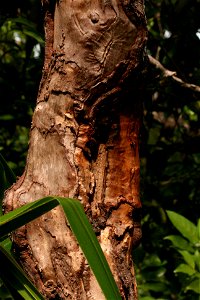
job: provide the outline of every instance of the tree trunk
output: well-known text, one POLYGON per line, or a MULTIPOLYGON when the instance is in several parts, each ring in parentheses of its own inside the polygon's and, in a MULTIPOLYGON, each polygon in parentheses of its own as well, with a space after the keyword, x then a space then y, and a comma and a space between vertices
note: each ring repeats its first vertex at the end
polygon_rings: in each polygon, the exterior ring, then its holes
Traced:
MULTIPOLYGON (((46 45, 44 68, 30 134, 30 143, 25 171, 21 178, 7 191, 4 202, 6 212, 32 201, 48 195, 57 195, 65 197, 77 198, 81 201, 92 224, 119 288, 123 299, 137 299, 136 285, 131 253, 132 247, 139 242, 141 235, 139 220, 140 215, 138 139, 141 115, 141 101, 138 86, 138 76, 141 72, 145 55, 146 25, 142 0, 115 0, 111 1, 65 0, 52 1, 44 0, 46 45)), ((21 228, 13 234, 16 252, 27 274, 47 299, 105 299, 66 221, 62 210, 58 207, 50 212, 21 228)))

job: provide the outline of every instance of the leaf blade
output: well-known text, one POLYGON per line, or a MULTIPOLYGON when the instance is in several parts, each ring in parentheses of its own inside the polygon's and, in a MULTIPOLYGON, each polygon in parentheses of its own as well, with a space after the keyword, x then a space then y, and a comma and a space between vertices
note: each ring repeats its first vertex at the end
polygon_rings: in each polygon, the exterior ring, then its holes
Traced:
POLYGON ((181 237, 182 236, 176 235, 171 235, 164 237, 164 240, 170 240, 173 245, 173 247, 183 250, 193 251, 193 249, 191 245, 186 239, 181 237))
POLYGON ((187 264, 193 269, 195 268, 195 259, 194 255, 190 254, 188 251, 184 250, 179 250, 178 252, 180 253, 187 264))
POLYGON ((189 276, 193 275, 195 272, 196 271, 187 264, 180 264, 174 271, 174 273, 183 273, 188 275, 189 276))
POLYGON ((0 217, 0 238, 7 236, 7 234, 17 229, 18 228, 40 216, 46 212, 50 210, 59 204, 57 200, 53 197, 49 196, 35 201, 25 205, 12 211, 0 217))
POLYGON ((189 284, 186 288, 186 290, 191 290, 198 294, 200 294, 200 279, 198 279, 200 278, 196 279, 189 284))
POLYGON ((117 299, 115 300, 122 299, 106 259, 101 248, 94 232, 91 225, 88 220, 85 214, 82 206, 78 200, 70 199, 72 206, 71 205, 72 210, 67 209, 67 202, 63 198, 57 197, 65 212, 66 212, 67 218, 83 252, 84 253, 93 272, 103 292, 107 299, 117 299), (74 217, 76 214, 76 222, 74 222, 74 217), (77 201, 77 205, 75 207, 75 201, 77 201))
POLYGON ((175 212, 167 210, 166 212, 171 222, 178 231, 193 244, 199 243, 198 242, 198 240, 197 229, 194 223, 193 223, 186 218, 179 214, 175 212))
POLYGON ((40 216, 46 212, 50 210, 59 204, 63 207, 64 211, 72 229, 87 260, 103 292, 107 299, 113 299, 120 300, 121 296, 118 289, 105 257, 90 223, 89 222, 80 201, 73 199, 49 196, 35 201, 31 203, 25 205, 1 217, 0 218, 0 237, 4 237, 10 232, 40 216))
POLYGON ((6 251, 4 247, 0 243, 0 260, 1 262, 0 275, 4 282, 10 285, 10 282, 12 282, 12 287, 14 287, 18 294, 20 294, 24 299, 43 300, 45 299, 43 297, 36 288, 30 281, 27 277, 24 272, 12 256, 6 251))
POLYGON ((0 152, 0 161, 4 169, 7 180, 9 184, 10 185, 11 185, 16 181, 16 177, 13 171, 11 170, 6 161, 0 152))

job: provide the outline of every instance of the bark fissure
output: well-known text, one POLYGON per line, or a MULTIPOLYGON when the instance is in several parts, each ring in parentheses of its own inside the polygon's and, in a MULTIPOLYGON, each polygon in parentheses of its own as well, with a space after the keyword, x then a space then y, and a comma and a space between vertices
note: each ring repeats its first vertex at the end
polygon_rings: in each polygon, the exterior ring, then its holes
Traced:
MULTIPOLYGON (((62 0, 54 2, 46 0, 42 2, 45 10, 45 28, 46 40, 44 68, 31 128, 29 149, 25 171, 21 178, 6 192, 4 203, 6 212, 39 198, 50 195, 77 198, 81 201, 96 233, 119 288, 123 299, 137 300, 136 284, 131 254, 132 247, 137 245, 141 237, 141 232, 139 223, 141 206, 139 196, 139 166, 138 143, 141 114, 141 108, 138 77, 142 70, 145 53, 146 27, 143 4, 141 0, 116 0, 108 1, 62 0), (130 92, 134 95, 130 99, 130 92)), ((47 299, 105 299, 70 228, 60 207, 56 208, 13 233, 16 252, 24 268, 32 280, 47 299)))

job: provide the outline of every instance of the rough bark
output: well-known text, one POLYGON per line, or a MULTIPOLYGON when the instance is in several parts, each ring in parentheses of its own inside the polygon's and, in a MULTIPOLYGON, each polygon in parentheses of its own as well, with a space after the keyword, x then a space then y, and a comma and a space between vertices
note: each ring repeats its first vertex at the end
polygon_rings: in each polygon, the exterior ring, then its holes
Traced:
MULTIPOLYGON (((146 24, 142 0, 114 0, 110 1, 66 0, 52 1, 46 0, 42 2, 45 12, 45 27, 46 39, 44 68, 35 111, 33 116, 27 162, 24 174, 6 193, 4 203, 6 212, 32 201, 48 195, 57 195, 65 197, 77 198, 81 201, 97 235, 115 278, 123 299, 137 299, 136 285, 131 253, 131 248, 139 242, 141 235, 139 220, 141 206, 139 196, 139 167, 138 142, 141 112, 141 101, 137 87, 139 74, 143 63, 146 38, 146 24)), ((56 208, 50 212, 16 231, 13 235, 16 251, 24 268, 32 280, 47 299, 105 299, 66 221, 61 208, 56 208)))

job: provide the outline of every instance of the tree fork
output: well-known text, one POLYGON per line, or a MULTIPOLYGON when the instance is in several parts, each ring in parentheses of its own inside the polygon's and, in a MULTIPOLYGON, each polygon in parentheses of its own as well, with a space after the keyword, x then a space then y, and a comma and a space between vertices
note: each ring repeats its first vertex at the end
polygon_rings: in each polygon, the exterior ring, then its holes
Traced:
MULTIPOLYGON (((84 0, 71 1, 67 0, 53 1, 43 0, 45 14, 45 35, 46 39, 44 67, 30 134, 30 141, 26 167, 23 175, 6 193, 4 201, 5 213, 31 201, 50 195, 77 198, 81 201, 90 220, 115 278, 123 299, 137 300, 136 284, 131 254, 132 247, 137 245, 141 237, 140 223, 139 172, 138 138, 141 119, 141 101, 138 87, 145 56, 145 46, 147 35, 143 1, 139 0, 88 1, 84 0)), ((23 267, 31 279, 47 299, 105 299, 69 227, 61 208, 55 208, 50 212, 16 231, 13 235, 16 252, 23 267)))

